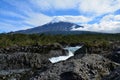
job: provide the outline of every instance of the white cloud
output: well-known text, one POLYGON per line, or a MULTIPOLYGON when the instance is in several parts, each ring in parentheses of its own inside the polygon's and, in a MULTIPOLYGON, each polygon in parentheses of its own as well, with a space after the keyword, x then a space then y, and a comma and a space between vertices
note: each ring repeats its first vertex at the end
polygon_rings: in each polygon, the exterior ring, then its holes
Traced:
POLYGON ((74 16, 68 15, 65 15, 61 16, 55 16, 53 17, 53 21, 57 20, 69 22, 76 23, 86 23, 92 20, 93 19, 88 17, 82 16, 74 16))
POLYGON ((114 33, 120 33, 120 15, 107 15, 103 17, 100 21, 100 23, 88 24, 81 24, 85 27, 83 28, 77 28, 73 30, 80 30, 93 31, 101 32, 114 33))
MULTIPOLYGON (((51 17, 50 17, 39 12, 39 13, 34 11, 34 10, 31 9, 31 6, 24 2, 19 1, 21 0, 17 1, 13 0, 9 1, 3 0, 6 2, 10 5, 14 6, 15 8, 16 9, 22 13, 22 14, 19 14, 13 11, 9 11, 0 9, 0 13, 1 15, 5 15, 19 18, 24 19, 19 21, 19 22, 14 20, 10 22, 11 21, 5 20, 7 25, 7 23, 11 24, 11 25, 16 23, 17 24, 22 24, 20 25, 28 24, 33 26, 34 27, 42 25, 51 21, 51 17), (23 13, 25 15, 22 15, 23 13)), ((29 27, 31 27, 30 25, 29 27)))
POLYGON ((90 18, 83 16, 73 16, 69 15, 57 16, 51 16, 51 17, 43 14, 37 13, 32 13, 30 17, 29 15, 29 18, 25 19, 24 23, 25 22, 28 24, 35 26, 35 27, 38 26, 48 23, 52 21, 52 22, 56 20, 69 22, 76 23, 87 23, 87 22, 92 20, 92 18, 90 18))
POLYGON ((69 9, 76 8, 76 5, 79 0, 78 1, 76 0, 63 0, 65 1, 61 0, 30 0, 31 3, 38 6, 39 8, 43 10, 54 9, 69 9))
POLYGON ((77 0, 76 1, 74 0, 63 0, 65 1, 61 0, 53 0, 55 1, 51 0, 55 9, 69 9, 76 8, 77 0))
POLYGON ((112 13, 117 10, 120 9, 120 0, 63 0, 65 1, 61 0, 30 0, 32 4, 33 3, 34 5, 38 5, 39 8, 43 10, 47 10, 60 9, 75 9, 79 10, 79 11, 84 13, 96 15, 100 15, 108 13, 112 13))
POLYGON ((100 15, 108 13, 112 13, 117 10, 120 9, 120 0, 80 0, 80 2, 79 7, 80 11, 87 13, 88 11, 88 13, 92 13, 98 15, 100 15))
POLYGON ((52 18, 46 15, 39 13, 31 13, 31 14, 28 19, 27 17, 24 21, 26 23, 34 26, 34 27, 42 25, 47 23, 51 21, 52 19, 52 18))
POLYGON ((100 20, 103 21, 108 21, 106 22, 111 21, 120 21, 120 15, 114 15, 110 14, 105 16, 100 20))

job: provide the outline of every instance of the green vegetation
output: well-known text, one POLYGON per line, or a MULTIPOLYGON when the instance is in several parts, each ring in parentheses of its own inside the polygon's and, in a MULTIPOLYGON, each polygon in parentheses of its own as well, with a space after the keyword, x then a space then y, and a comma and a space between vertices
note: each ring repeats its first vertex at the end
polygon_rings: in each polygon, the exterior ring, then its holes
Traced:
POLYGON ((26 34, 0 34, 0 47, 3 47, 16 46, 16 45, 19 46, 36 45, 34 44, 43 45, 50 44, 58 42, 64 42, 69 44, 70 43, 85 43, 91 46, 92 45, 104 45, 104 46, 108 45, 108 41, 115 41, 120 40, 120 34, 89 34, 73 35, 53 35, 37 34, 28 34, 30 35, 26 34))

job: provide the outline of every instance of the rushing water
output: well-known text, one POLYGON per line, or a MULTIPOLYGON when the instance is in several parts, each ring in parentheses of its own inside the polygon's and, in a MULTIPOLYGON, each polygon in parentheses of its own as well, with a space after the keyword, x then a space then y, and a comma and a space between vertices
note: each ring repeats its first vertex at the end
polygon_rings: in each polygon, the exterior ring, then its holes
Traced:
POLYGON ((63 49, 68 50, 68 54, 65 56, 63 56, 53 57, 49 59, 51 63, 55 63, 66 60, 71 57, 74 56, 74 52, 82 47, 83 46, 77 46, 73 47, 67 47, 63 49))

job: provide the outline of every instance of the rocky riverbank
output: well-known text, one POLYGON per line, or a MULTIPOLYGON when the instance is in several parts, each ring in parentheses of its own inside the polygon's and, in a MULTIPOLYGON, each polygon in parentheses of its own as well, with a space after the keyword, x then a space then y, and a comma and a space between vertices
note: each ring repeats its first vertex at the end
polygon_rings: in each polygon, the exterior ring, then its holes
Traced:
POLYGON ((20 46, 5 48, 1 48, 0 51, 0 80, 120 80, 120 42, 113 42, 115 43, 111 43, 111 45, 107 47, 103 46, 89 46, 85 44, 81 43, 75 44, 69 44, 63 45, 59 43, 52 44, 48 45, 37 45, 20 47, 20 46), (63 49, 66 46, 76 46, 79 45, 84 45, 84 46, 75 52, 74 56, 65 61, 60 62, 52 64, 49 60, 49 58, 57 56, 66 55, 67 55, 68 51, 63 49))

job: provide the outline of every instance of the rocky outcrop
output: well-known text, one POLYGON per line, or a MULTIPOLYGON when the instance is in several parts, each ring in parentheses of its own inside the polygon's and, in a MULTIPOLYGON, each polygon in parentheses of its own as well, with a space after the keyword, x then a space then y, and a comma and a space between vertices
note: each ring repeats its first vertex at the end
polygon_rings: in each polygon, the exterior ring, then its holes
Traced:
POLYGON ((0 79, 5 80, 14 79, 21 80, 19 79, 24 80, 25 80, 29 78, 29 75, 32 75, 30 74, 35 73, 34 70, 43 71, 47 68, 45 67, 51 65, 50 60, 49 62, 49 58, 55 56, 66 55, 67 51, 61 48, 61 46, 56 43, 57 44, 50 45, 52 44, 50 44, 46 46, 41 46, 35 45, 33 46, 19 47, 4 48, 0 49, 1 50, 0 57, 0 79), (35 53, 36 52, 38 53, 35 53), (28 76, 25 76, 26 75, 28 76))
POLYGON ((58 49, 60 50, 50 50, 48 54, 47 53, 47 57, 54 57, 67 55, 68 51, 63 49, 58 49))
POLYGON ((42 66, 42 63, 47 63, 48 62, 47 58, 37 53, 28 53, 18 52, 20 53, 6 54, 0 54, 0 70, 5 70, 14 69, 29 68, 38 68, 42 66))
POLYGON ((55 44, 42 45, 44 46, 39 45, 35 44, 37 45, 27 46, 20 47, 16 46, 8 48, 1 48, 0 51, 0 67, 1 71, 3 69, 17 69, 21 68, 19 69, 24 68, 39 68, 43 65, 41 64, 48 64, 49 62, 48 58, 49 59, 51 57, 63 55, 66 55, 67 53, 68 52, 61 47, 63 46, 58 43, 53 43, 55 44))
POLYGON ((51 50, 58 50, 63 48, 61 44, 57 43, 53 43, 55 44, 41 45, 39 45, 35 44, 37 45, 25 46, 16 46, 4 48, 0 48, 0 52, 1 54, 3 53, 6 54, 4 53, 8 54, 18 52, 24 52, 35 53, 39 53, 43 54, 41 53, 45 54, 49 52, 51 50))
MULTIPOLYGON (((62 48, 68 44, 62 45, 61 45, 57 43, 54 44, 50 44, 42 46, 38 45, 35 45, 23 47, 18 47, 4 48, 0 49, 0 80, 15 80, 13 79, 20 80, 119 80, 120 78, 120 54, 119 56, 120 48, 118 44, 117 44, 114 46, 103 48, 105 47, 99 46, 91 46, 85 45, 74 53, 75 55, 65 61, 60 62, 53 64, 49 61, 49 58, 57 56, 66 55, 67 55, 68 52, 62 48)), ((69 45, 73 46, 78 45, 73 43, 69 44, 69 45)))
POLYGON ((82 46, 81 48, 76 51, 75 50, 74 57, 71 57, 75 59, 80 59, 85 56, 86 53, 87 55, 87 50, 86 46, 82 46))
POLYGON ((118 46, 113 52, 113 53, 108 55, 108 58, 113 61, 119 63, 120 63, 120 46, 118 46))
POLYGON ((26 73, 29 73, 30 75, 30 69, 15 69, 13 70, 0 70, 0 80, 24 80, 23 77, 24 76, 25 78, 25 75, 27 76, 29 75, 26 75, 26 73))
POLYGON ((63 55, 66 55, 67 53, 67 51, 63 50, 51 50, 47 53, 45 54, 41 53, 43 54, 37 53, 33 53, 19 52, 14 53, 10 54, 0 54, 0 70, 14 69, 29 68, 39 68, 46 64, 48 64, 46 65, 50 64, 49 60, 47 60, 51 57, 63 55))
POLYGON ((65 72, 60 75, 60 80, 83 80, 83 78, 81 76, 74 72, 70 71, 66 72, 65 72))
POLYGON ((104 79, 101 80, 120 80, 120 67, 117 68, 108 75, 102 78, 104 79))
MULTIPOLYGON (((42 72, 38 72, 36 76, 35 74, 35 77, 32 77, 29 79, 34 80, 60 80, 61 78, 60 74, 61 76, 64 73, 66 73, 70 71, 73 73, 67 73, 73 76, 77 76, 79 78, 86 80, 98 80, 102 79, 103 76, 107 75, 118 66, 119 66, 119 65, 115 63, 110 61, 99 55, 95 54, 90 54, 92 55, 85 55, 83 58, 79 59, 70 59, 67 61, 57 63, 50 66, 49 66, 47 70, 42 72)), ((62 78, 63 80, 63 77, 62 78)))

